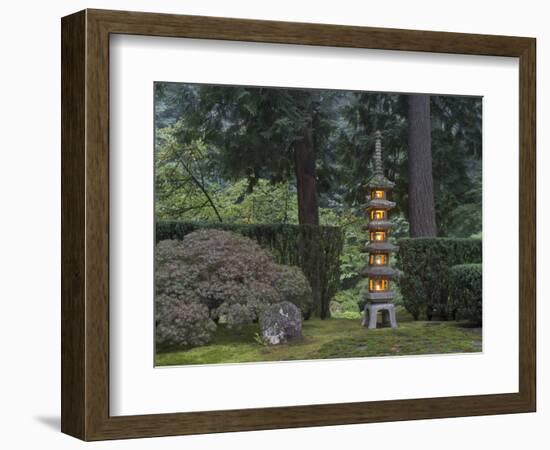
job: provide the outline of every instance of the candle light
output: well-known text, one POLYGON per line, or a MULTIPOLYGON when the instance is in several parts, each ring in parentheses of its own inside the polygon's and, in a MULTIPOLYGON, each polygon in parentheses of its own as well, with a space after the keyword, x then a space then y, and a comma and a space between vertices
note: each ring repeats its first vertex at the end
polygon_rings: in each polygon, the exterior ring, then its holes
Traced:
POLYGON ((386 255, 384 254, 371 254, 369 258, 369 264, 372 265, 385 265, 386 263, 386 255))
POLYGON ((384 265, 385 263, 385 255, 376 255, 375 258, 375 264, 380 265, 384 265))
POLYGON ((376 231, 378 232, 371 232, 371 234, 370 239, 373 241, 385 241, 386 236, 385 232, 381 231, 376 231))
POLYGON ((385 211, 383 210, 373 210, 371 213, 371 220, 381 220, 385 219, 385 211))
POLYGON ((388 284, 389 286, 388 280, 384 279, 372 279, 372 277, 369 281, 369 290, 374 292, 378 292, 385 291, 388 289, 388 284))

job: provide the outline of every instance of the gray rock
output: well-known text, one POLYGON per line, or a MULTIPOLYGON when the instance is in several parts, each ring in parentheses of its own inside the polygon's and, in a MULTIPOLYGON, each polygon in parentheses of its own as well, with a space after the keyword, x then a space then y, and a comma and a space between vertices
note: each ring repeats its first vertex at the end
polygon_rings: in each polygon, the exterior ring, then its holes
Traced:
POLYGON ((302 315, 299 309, 293 304, 287 301, 283 301, 269 306, 262 313, 260 319, 260 325, 262 337, 265 343, 272 345, 276 345, 303 338, 302 337, 301 331, 302 327, 302 315))

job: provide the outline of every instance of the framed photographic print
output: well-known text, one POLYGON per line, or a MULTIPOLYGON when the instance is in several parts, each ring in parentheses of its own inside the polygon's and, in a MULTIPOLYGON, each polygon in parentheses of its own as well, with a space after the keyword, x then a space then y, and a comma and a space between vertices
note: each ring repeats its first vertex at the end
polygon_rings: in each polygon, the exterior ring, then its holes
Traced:
POLYGON ((159 436, 480 415, 534 411, 536 403, 535 262, 535 39, 527 38, 97 10, 87 10, 62 18, 62 432, 87 440, 159 436))

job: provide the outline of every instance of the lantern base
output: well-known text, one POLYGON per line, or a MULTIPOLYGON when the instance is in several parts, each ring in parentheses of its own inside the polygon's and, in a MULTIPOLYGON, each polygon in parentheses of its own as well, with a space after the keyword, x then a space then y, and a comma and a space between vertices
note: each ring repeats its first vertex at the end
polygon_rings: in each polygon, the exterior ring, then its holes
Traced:
POLYGON ((364 299, 371 303, 388 304, 394 297, 394 292, 390 290, 388 291, 368 292, 364 294, 364 299))
POLYGON ((397 328, 397 323, 396 318, 395 307, 393 303, 369 303, 365 306, 363 314, 362 325, 370 329, 377 329, 377 320, 378 312, 382 313, 383 324, 384 323, 388 324, 392 328, 397 328))

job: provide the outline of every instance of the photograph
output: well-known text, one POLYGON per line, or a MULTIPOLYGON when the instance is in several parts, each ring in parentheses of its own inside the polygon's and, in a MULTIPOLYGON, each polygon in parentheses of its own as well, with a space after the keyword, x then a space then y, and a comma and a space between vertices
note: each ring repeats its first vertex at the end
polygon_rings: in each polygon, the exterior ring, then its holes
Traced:
POLYGON ((405 356, 482 352, 482 97, 418 93, 375 92, 326 89, 220 85, 157 81, 154 90, 155 275, 154 286, 155 367, 405 356))
POLYGON ((541 149, 550 148, 550 87, 550 25, 545 2, 472 2, 445 8, 437 1, 356 2, 214 0, 137 2, 114 0, 31 2, 24 0, 3 5, 0 32, 3 38, 2 103, 2 283, 2 427, 0 450, 219 450, 329 450, 362 445, 410 450, 541 449, 549 440, 550 390, 543 387, 550 374, 550 306, 550 237, 550 208, 536 208, 550 203, 550 155, 541 149))

